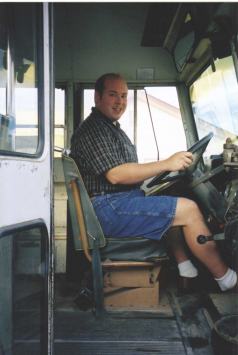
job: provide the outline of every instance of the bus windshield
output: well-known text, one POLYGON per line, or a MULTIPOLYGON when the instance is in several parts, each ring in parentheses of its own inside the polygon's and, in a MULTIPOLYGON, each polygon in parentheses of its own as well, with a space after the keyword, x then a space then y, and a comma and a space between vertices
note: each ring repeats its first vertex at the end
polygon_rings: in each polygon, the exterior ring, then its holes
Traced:
POLYGON ((234 144, 237 144, 238 140, 238 104, 237 100, 238 94, 238 85, 232 58, 231 56, 221 59, 217 59, 215 62, 215 69, 210 65, 206 70, 193 84, 190 88, 191 101, 199 138, 201 138, 211 131, 215 134, 207 149, 203 158, 207 158, 213 154, 220 154, 223 149, 223 145, 229 136, 234 144))

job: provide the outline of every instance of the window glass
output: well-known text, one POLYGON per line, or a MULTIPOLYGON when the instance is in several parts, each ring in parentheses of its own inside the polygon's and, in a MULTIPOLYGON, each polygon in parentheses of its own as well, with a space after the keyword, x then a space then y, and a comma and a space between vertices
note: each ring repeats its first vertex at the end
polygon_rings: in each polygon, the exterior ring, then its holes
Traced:
MULTIPOLYGON (((179 150, 186 150, 186 140, 177 97, 177 92, 175 87, 147 87, 144 89, 130 89, 128 93, 128 103, 126 111, 119 121, 122 129, 125 131, 131 140, 137 147, 138 158, 140 163, 153 161, 158 159, 158 155, 157 144, 159 151, 159 159, 164 159, 179 150)), ((84 90, 84 118, 86 118, 91 111, 91 107, 94 106, 94 90, 84 90)))
POLYGON ((213 154, 220 154, 223 150, 223 145, 228 137, 230 137, 235 145, 238 143, 238 87, 233 61, 231 57, 215 60, 215 73, 210 66, 190 88, 190 93, 192 105, 199 137, 201 138, 210 132, 214 132, 214 136, 209 144, 205 153, 204 154, 204 158, 208 158, 213 154))
POLYGON ((159 159, 163 160, 177 151, 186 150, 186 140, 181 117, 177 95, 176 87, 148 87, 143 90, 138 90, 138 114, 137 133, 138 137, 137 142, 137 148, 139 161, 144 162, 152 161, 158 159, 158 153, 156 143, 157 142, 159 153, 159 159), (149 103, 148 107, 146 96, 146 92, 149 103), (151 113, 151 118, 149 112, 149 108, 151 113), (154 133, 153 130, 152 124, 154 127, 154 133))
POLYGON ((92 107, 94 107, 94 89, 85 89, 84 92, 83 101, 84 99, 83 105, 84 109, 83 118, 84 119, 90 115, 92 107))
POLYGON ((38 142, 38 111, 37 107, 38 97, 38 93, 36 88, 24 88, 21 84, 17 84, 15 94, 15 108, 16 106, 15 115, 15 133, 14 131, 15 139, 15 145, 13 140, 12 149, 18 152, 28 153, 32 154, 36 153, 38 142))
POLYGON ((32 228, 20 232, 16 232, 0 238, 0 342, 1 346, 0 351, 5 354, 39 354, 47 353, 47 319, 48 315, 47 284, 47 272, 48 268, 47 259, 47 233, 45 229, 37 228, 32 228))
POLYGON ((0 43, 0 83, 1 87, 0 110, 0 149, 15 152, 34 154, 37 152, 39 137, 39 119, 38 104, 39 96, 38 89, 40 85, 40 78, 37 72, 38 56, 36 43, 40 44, 38 36, 40 32, 38 27, 35 5, 23 4, 5 7, 1 3, 0 8, 0 13, 5 12, 5 17, 0 16, 0 31, 4 31, 6 40, 0 43))

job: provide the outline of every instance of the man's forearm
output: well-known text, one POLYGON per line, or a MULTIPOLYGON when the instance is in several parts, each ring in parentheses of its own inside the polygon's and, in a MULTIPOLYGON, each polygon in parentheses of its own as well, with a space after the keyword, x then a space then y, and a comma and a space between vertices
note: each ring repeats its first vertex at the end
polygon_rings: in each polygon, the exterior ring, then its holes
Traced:
POLYGON ((183 170, 190 166, 193 160, 192 152, 184 152, 178 152, 174 154, 165 160, 148 163, 141 164, 137 163, 126 163, 113 168, 108 171, 105 175, 109 182, 113 184, 133 184, 140 183, 147 179, 162 173, 166 171, 174 171, 183 170))
POLYGON ((142 164, 134 163, 129 163, 123 164, 109 170, 106 174, 106 178, 113 184, 133 184, 142 182, 147 179, 166 171, 166 165, 165 161, 146 163, 142 164))

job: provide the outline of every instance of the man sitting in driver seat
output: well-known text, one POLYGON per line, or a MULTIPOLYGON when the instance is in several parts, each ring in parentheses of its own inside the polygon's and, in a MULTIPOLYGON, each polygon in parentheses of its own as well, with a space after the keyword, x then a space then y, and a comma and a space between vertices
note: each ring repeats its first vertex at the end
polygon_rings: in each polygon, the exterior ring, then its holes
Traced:
MULTIPOLYGON (((78 165, 96 213, 104 232, 105 236, 128 237, 136 237, 141 236, 159 241, 167 230, 174 225, 182 227, 185 240, 193 255, 203 263, 214 277, 222 291, 233 288, 237 282, 237 274, 225 264, 221 257, 214 241, 202 245, 197 242, 197 236, 202 235, 207 236, 211 234, 196 203, 188 198, 169 196, 145 196, 144 192, 140 187, 144 180, 167 171, 180 171, 189 167, 193 161, 192 153, 184 151, 176 153, 164 160, 139 164, 135 147, 122 129, 118 121, 126 109, 128 88, 126 82, 120 74, 108 73, 100 77, 95 84, 95 106, 89 116, 78 128, 72 138, 71 154, 78 165)), ((182 241, 172 241, 172 250, 176 259, 180 276, 190 278, 197 277, 197 270, 185 252, 182 241)))

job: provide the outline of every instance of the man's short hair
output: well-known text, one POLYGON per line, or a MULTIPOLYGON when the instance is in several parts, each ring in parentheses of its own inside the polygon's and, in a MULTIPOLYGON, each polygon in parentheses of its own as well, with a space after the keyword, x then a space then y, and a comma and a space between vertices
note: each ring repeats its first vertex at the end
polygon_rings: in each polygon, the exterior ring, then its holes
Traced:
POLYGON ((111 79, 111 80, 120 79, 124 80, 124 79, 120 74, 116 73, 106 73, 98 78, 95 84, 95 91, 99 93, 100 97, 102 97, 104 89, 105 89, 105 85, 104 85, 106 80, 111 79))

